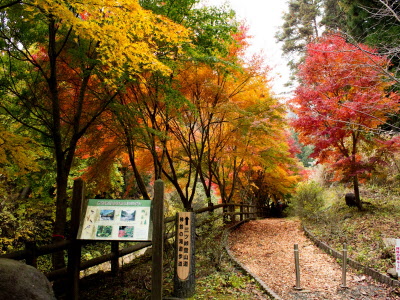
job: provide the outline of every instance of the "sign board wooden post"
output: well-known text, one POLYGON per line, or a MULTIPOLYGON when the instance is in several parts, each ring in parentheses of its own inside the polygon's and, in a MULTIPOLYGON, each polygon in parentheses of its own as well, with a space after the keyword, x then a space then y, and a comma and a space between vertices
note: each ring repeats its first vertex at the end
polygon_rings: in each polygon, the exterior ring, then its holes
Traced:
POLYGON ((396 239, 395 251, 396 263, 396 271, 399 276, 400 274, 400 239, 396 239))
POLYGON ((151 300, 161 300, 163 291, 163 260, 164 238, 164 182, 160 179, 155 181, 154 188, 154 197, 152 211, 152 221, 153 225, 152 232, 152 283, 151 300))
POLYGON ((85 187, 85 182, 81 179, 77 179, 74 181, 73 190, 72 204, 71 215, 71 243, 68 250, 68 263, 67 267, 69 280, 69 287, 67 293, 68 299, 75 300, 79 300, 79 286, 81 254, 81 245, 79 240, 77 240, 77 236, 82 216, 82 207, 84 199, 85 187))
POLYGON ((176 227, 176 251, 175 264, 174 287, 174 295, 179 298, 188 298, 193 296, 195 292, 195 214, 192 212, 177 212, 176 227))

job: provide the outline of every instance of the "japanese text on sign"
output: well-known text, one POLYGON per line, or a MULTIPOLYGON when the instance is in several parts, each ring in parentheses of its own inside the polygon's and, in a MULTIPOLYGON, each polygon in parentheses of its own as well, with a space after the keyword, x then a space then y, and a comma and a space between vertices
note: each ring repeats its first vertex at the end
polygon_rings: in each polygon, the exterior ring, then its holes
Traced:
POLYGON ((395 253, 396 261, 396 271, 399 275, 400 273, 400 239, 396 239, 395 253))
POLYGON ((191 213, 186 212, 178 213, 177 236, 177 274, 180 280, 185 280, 188 278, 190 270, 191 244, 191 213))

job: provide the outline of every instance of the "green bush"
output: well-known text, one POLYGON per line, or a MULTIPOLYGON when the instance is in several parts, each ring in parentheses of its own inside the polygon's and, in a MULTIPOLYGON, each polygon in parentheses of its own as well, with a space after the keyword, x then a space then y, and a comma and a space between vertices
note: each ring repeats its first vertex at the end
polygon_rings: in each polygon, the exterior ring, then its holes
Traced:
POLYGON ((289 205, 289 210, 292 215, 296 215, 303 219, 312 218, 316 216, 316 213, 320 211, 324 205, 323 189, 317 182, 312 181, 310 182, 302 183, 298 185, 297 191, 291 201, 289 205))

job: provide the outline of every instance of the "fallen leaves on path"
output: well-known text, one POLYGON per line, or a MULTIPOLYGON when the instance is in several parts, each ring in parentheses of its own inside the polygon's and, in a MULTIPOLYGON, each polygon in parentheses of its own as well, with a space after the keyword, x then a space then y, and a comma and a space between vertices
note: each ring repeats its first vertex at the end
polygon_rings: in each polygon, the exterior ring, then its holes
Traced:
POLYGON ((244 224, 230 234, 228 241, 229 248, 236 258, 284 300, 301 299, 315 299, 334 300, 351 299, 364 300, 368 299, 391 300, 399 300, 400 296, 391 295, 392 288, 376 282, 366 276, 358 275, 351 270, 347 270, 346 281, 347 288, 342 288, 342 268, 335 259, 318 248, 306 237, 301 229, 300 222, 296 220, 284 219, 266 219, 248 222, 244 224), (294 257, 294 244, 298 244, 300 261, 300 284, 301 290, 296 290, 296 279, 294 257))

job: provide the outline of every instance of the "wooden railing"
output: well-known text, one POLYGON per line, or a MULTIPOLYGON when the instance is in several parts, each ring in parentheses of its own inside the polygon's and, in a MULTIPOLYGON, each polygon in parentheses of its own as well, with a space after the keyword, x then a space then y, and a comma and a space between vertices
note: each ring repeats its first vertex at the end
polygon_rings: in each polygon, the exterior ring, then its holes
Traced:
MULTIPOLYGON (((26 249, 0 255, 0 258, 7 258, 17 260, 24 260, 28 264, 36 267, 36 261, 38 257, 54 253, 59 251, 68 250, 72 240, 63 240, 65 241, 38 247, 33 243, 26 243, 26 249)), ((193 211, 197 214, 201 214, 207 212, 213 212, 216 210, 223 208, 228 208, 230 210, 221 214, 220 217, 229 217, 228 222, 236 222, 236 216, 238 216, 240 221, 264 216, 263 208, 258 206, 243 204, 219 204, 212 206, 206 207, 193 211), (239 207, 240 211, 238 212, 234 210, 239 207)), ((116 250, 115 245, 119 245, 119 242, 115 242, 111 241, 113 251, 109 253, 80 263, 80 270, 84 270, 109 261, 114 261, 120 257, 136 252, 152 245, 152 242, 140 242, 134 245, 121 249, 116 250)), ((49 272, 45 275, 52 281, 67 276, 67 267, 49 272)), ((175 217, 165 217, 165 223, 175 222, 175 217)), ((92 241, 81 241, 82 246, 92 243, 92 241)), ((113 273, 117 273, 117 265, 112 263, 114 267, 113 273)), ((174 233, 169 233, 165 238, 171 238, 174 233)))
MULTIPOLYGON (((84 241, 73 239, 38 247, 32 242, 26 244, 26 249, 1 255, 0 258, 7 258, 17 260, 24 260, 28 264, 37 267, 37 258, 41 256, 50 254, 61 251, 67 250, 68 258, 68 266, 63 268, 51 271, 46 274, 47 278, 51 281, 53 281, 67 277, 75 279, 70 281, 72 282, 79 280, 79 272, 101 264, 107 262, 111 262, 111 272, 116 275, 119 271, 119 258, 126 255, 136 252, 152 245, 152 242, 140 242, 119 250, 119 241, 111 241, 111 252, 101 256, 85 261, 81 261, 81 247, 94 242, 92 241, 84 241), (78 257, 74 259, 70 259, 74 257, 78 252, 78 257)), ((232 223, 245 220, 258 218, 266 216, 266 208, 253 205, 243 204, 236 204, 228 203, 215 205, 211 204, 206 207, 194 210, 196 215, 208 212, 212 215, 216 210, 223 209, 223 211, 215 216, 223 218, 225 222, 232 223), (237 215, 239 218, 237 221, 237 215)), ((175 222, 175 216, 164 218, 164 223, 168 223, 175 222)), ((174 232, 172 231, 165 235, 165 239, 173 238, 174 232)), ((200 226, 204 224, 196 224, 196 226, 200 226)))

